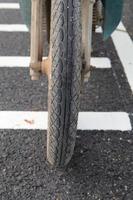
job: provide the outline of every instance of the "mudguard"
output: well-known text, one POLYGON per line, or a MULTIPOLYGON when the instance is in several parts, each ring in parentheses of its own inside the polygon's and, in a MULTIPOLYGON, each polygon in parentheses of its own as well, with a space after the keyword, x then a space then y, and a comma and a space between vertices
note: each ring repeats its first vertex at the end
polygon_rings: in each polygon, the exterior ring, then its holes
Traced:
POLYGON ((118 25, 120 21, 122 16, 123 0, 102 0, 103 5, 104 9, 104 14, 103 31, 103 35, 104 39, 106 39, 111 35, 118 25))

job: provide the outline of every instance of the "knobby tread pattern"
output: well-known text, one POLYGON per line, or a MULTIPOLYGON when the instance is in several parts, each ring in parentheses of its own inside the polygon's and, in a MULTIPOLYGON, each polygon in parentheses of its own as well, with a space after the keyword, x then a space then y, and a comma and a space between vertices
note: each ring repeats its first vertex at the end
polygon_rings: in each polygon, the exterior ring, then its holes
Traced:
POLYGON ((80 24, 81 17, 81 13, 80 0, 52 0, 51 17, 51 36, 52 58, 52 66, 51 79, 49 89, 49 123, 48 127, 47 148, 47 157, 49 162, 54 166, 59 167, 63 167, 67 165, 71 158, 74 150, 76 135, 78 115, 80 93, 81 77, 81 22, 80 24))

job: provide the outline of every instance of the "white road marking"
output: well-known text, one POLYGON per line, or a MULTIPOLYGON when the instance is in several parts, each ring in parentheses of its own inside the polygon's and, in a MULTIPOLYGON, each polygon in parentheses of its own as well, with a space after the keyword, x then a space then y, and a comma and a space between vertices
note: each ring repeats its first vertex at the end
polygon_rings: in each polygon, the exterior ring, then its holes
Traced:
POLYGON ((28 32, 29 31, 26 25, 22 24, 0 24, 0 32, 28 32))
POLYGON ((125 71, 126 76, 128 80, 130 87, 133 93, 133 41, 131 39, 124 26, 121 22, 120 25, 119 25, 117 30, 112 34, 112 39, 114 43, 116 49, 122 64, 125 71))
MULTIPOLYGON (((122 22, 121 22, 116 29, 116 31, 126 31, 126 29, 123 24, 122 22)), ((97 26, 99 27, 96 27, 96 33, 103 33, 102 27, 101 26, 97 26)))
POLYGON ((12 111, 0 111, 0 129, 41 129, 39 130, 47 129, 47 112, 28 112, 18 111, 20 112, 12 111))
POLYGON ((79 115, 79 119, 78 128, 82 130, 116 130, 125 131, 132 130, 131 123, 128 114, 124 112, 81 112, 79 115))
POLYGON ((105 68, 111 68, 111 62, 109 58, 103 57, 95 57, 93 58, 92 56, 91 61, 91 65, 97 68, 102 68, 100 69, 105 68))
MULTIPOLYGON (((121 112, 80 112, 79 115, 78 125, 78 129, 83 130, 111 130, 118 131, 116 130, 123 131, 128 131, 132 130, 132 129, 129 117, 127 113, 121 112)), ((48 113, 46 112, 31 112, 25 111, 27 112, 19 111, 1 111, 0 114, 0 129, 33 129, 46 130, 47 128, 47 121, 48 113)))
POLYGON ((20 9, 20 7, 19 3, 0 3, 0 9, 20 9))
POLYGON ((0 67, 10 67, 8 68, 12 67, 10 68, 15 67, 28 67, 30 62, 30 57, 26 57, 16 56, 18 57, 10 56, 0 56, 0 67))
MULTIPOLYGON (((16 56, 18 57, 8 56, 3 56, 1 57, 0 58, 0 67, 28 67, 30 62, 30 58, 28 57, 22 57, 16 56)), ((91 58, 91 65, 97 68, 111 68, 111 62, 109 58, 103 57, 104 58, 100 57, 99 58, 97 57, 93 58, 95 57, 91 58)))
POLYGON ((96 33, 102 33, 103 32, 101 26, 97 26, 99 27, 96 27, 96 33))

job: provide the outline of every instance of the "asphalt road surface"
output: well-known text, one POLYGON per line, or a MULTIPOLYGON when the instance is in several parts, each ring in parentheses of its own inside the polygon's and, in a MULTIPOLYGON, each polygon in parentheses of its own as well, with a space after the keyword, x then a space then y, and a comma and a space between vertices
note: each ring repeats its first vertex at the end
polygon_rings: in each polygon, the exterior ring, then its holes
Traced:
MULTIPOLYGON (((103 43, 101 33, 96 33, 93 39, 94 47, 93 57, 106 58, 111 61, 111 67, 97 67, 93 69, 89 82, 85 84, 81 100, 80 111, 90 113, 90 119, 93 114, 100 113, 100 119, 104 119, 99 126, 96 116, 91 122, 97 127, 90 126, 87 131, 83 126, 77 133, 77 140, 74 155, 69 165, 65 171, 58 171, 51 169, 46 160, 46 130, 41 130, 32 127, 30 131, 28 128, 19 127, 14 130, 8 120, 9 115, 13 117, 13 112, 18 111, 18 116, 20 111, 25 112, 29 111, 42 112, 47 111, 47 81, 45 77, 38 81, 34 82, 30 80, 28 67, 19 67, 20 63, 12 64, 11 57, 25 56, 29 56, 29 33, 26 31, 15 31, 15 28, 8 27, 8 31, 4 25, 23 25, 23 21, 21 16, 20 11, 17 7, 13 9, 6 9, 0 8, 0 111, 0 200, 133 200, 133 121, 133 94, 132 96, 133 86, 131 72, 128 67, 129 64, 133 69, 133 64, 130 60, 131 50, 133 55, 133 45, 132 41, 133 37, 133 17, 132 13, 133 9, 133 0, 126 0, 124 8, 122 30, 117 30, 113 36, 107 41, 103 43), (110 122, 103 116, 103 112, 112 117, 112 128, 108 128, 110 122), (115 122, 113 118, 117 113, 120 113, 120 119, 117 123, 118 127, 114 126, 115 122), (2 118, 4 112, 5 119, 2 118), (123 28, 127 29, 127 33, 123 28)), ((0 0, 0 3, 18 3, 18 0, 0 0)), ((86 119, 88 124, 90 120, 86 119)), ((106 61, 103 65, 107 64, 106 61)))

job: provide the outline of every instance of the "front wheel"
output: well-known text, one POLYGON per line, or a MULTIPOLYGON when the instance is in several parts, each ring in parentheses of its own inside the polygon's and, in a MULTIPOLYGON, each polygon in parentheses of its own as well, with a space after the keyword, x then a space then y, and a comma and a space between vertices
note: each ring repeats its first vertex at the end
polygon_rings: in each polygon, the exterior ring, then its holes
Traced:
POLYGON ((51 72, 49 83, 49 93, 48 106, 49 120, 48 127, 47 150, 47 158, 52 166, 63 168, 67 165, 71 158, 73 153, 75 144, 77 127, 78 113, 80 96, 81 78, 81 4, 81 0, 52 0, 51 17, 51 39, 50 43, 51 49, 52 67, 51 72))

